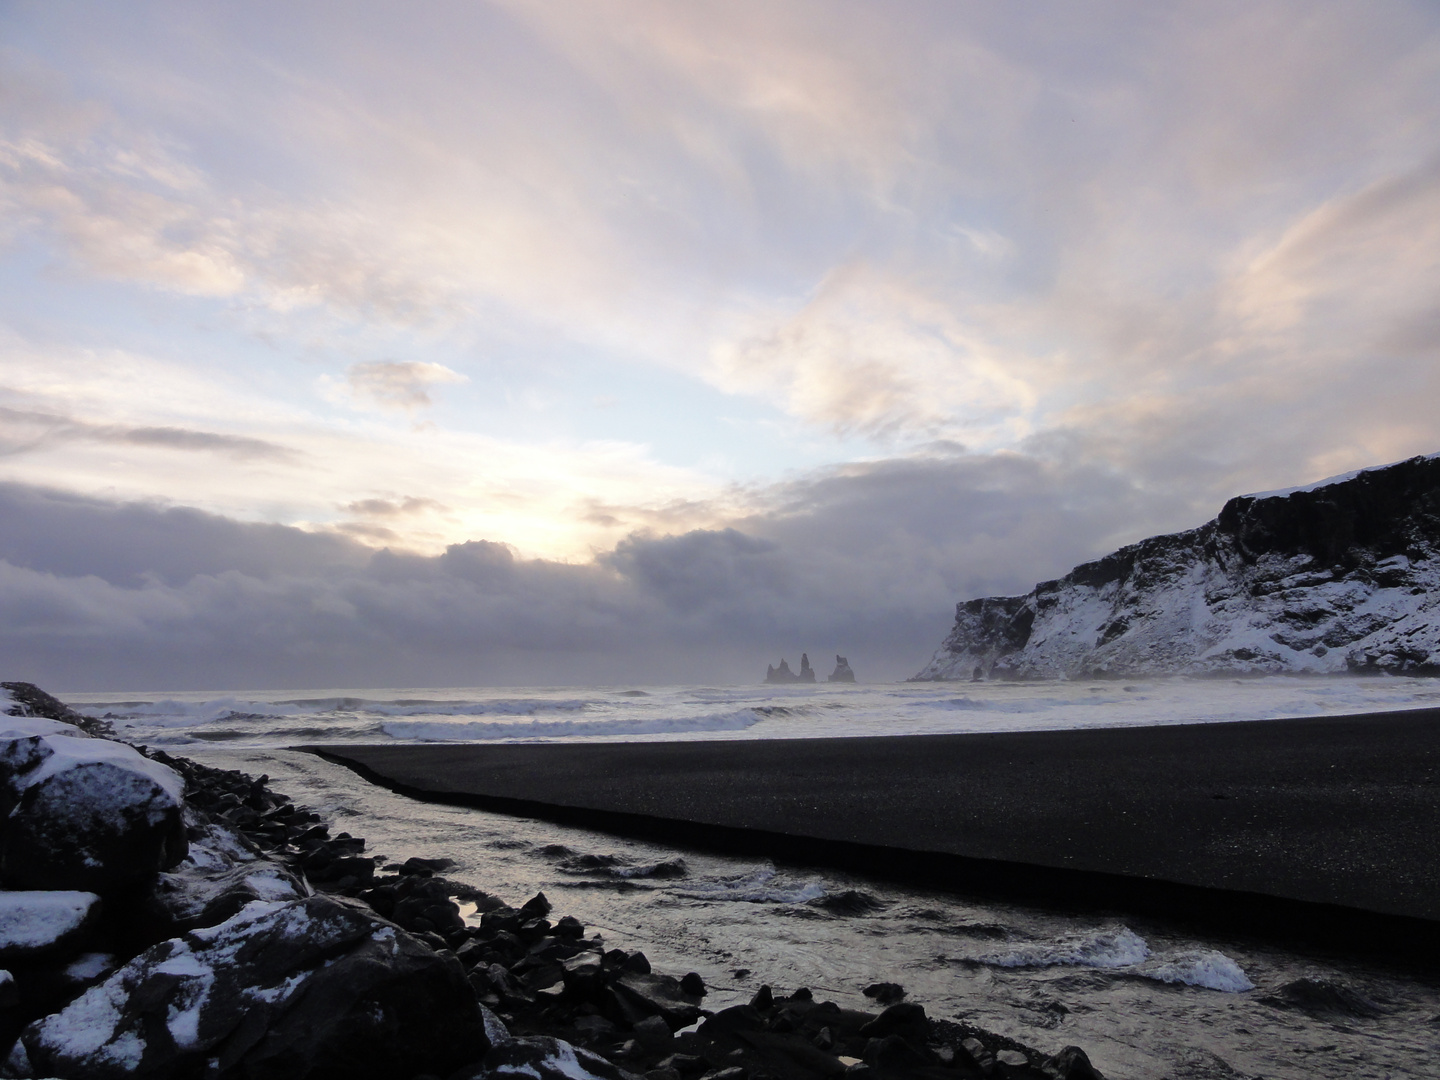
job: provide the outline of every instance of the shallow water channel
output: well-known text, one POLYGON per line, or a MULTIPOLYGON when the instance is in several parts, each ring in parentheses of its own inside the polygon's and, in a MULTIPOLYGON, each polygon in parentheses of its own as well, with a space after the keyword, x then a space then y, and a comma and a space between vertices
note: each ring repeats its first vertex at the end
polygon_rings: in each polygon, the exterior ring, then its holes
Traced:
POLYGON ((660 971, 699 971, 710 990, 709 1009, 747 1000, 763 982, 787 991, 803 985, 848 1007, 874 1007, 861 992, 875 981, 899 982, 934 1018, 963 1018, 1047 1052, 1075 1043, 1111 1078, 1313 1077, 1430 1077, 1440 1065, 1440 979, 1433 974, 1283 949, 1252 941, 1196 938, 1155 920, 1042 910, 874 881, 836 872, 670 848, 543 822, 412 800, 369 784, 348 770, 301 752, 188 746, 181 751, 212 766, 269 774, 276 789, 330 817, 332 829, 366 837, 371 854, 450 858, 457 864, 448 874, 516 904, 543 890, 561 914, 573 914, 613 946, 644 951, 660 971))

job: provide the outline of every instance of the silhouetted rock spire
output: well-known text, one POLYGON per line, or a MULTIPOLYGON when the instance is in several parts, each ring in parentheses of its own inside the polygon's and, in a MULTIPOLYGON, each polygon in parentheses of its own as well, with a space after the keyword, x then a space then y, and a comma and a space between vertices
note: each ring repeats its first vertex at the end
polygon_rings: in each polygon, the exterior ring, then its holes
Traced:
POLYGON ((774 666, 768 666, 765 682, 770 684, 791 683, 813 683, 817 682, 815 673, 809 662, 807 653, 802 653, 799 673, 792 671, 786 660, 782 658, 778 667, 774 666))

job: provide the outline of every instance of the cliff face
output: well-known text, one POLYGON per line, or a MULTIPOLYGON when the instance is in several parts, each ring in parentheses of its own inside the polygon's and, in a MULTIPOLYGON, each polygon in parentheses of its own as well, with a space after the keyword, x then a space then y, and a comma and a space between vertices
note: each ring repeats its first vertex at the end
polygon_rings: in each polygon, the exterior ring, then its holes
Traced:
POLYGON ((1416 458, 1295 490, 1232 498, 1214 520, 1195 530, 1145 539, 1036 587, 1024 596, 976 599, 958 604, 955 628, 916 679, 1036 678, 1225 673, 1335 672, 1440 674, 1440 455, 1416 458))

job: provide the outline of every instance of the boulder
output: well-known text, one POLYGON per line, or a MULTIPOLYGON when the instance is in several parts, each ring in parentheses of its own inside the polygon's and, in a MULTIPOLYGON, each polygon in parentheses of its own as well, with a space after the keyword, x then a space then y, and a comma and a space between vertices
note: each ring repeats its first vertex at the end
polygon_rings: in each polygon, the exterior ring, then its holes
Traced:
POLYGON ((961 1041, 960 1052, 957 1056, 962 1064, 988 1075, 995 1069, 995 1055, 977 1038, 970 1036, 961 1041))
POLYGON ((57 720, 39 717, 4 715, 0 715, 0 741, 52 735, 69 735, 74 736, 82 733, 72 725, 57 720))
POLYGON ((308 893, 301 881, 281 865, 257 854, 238 834, 216 823, 190 827, 191 840, 186 858, 171 871, 159 873, 150 885, 144 905, 146 913, 155 923, 158 936, 168 937, 196 927, 215 925, 233 916, 252 901, 300 900, 308 893))
POLYGON ((1104 1080, 1103 1074, 1092 1065, 1084 1051, 1080 1047, 1071 1045, 1064 1048, 1058 1053, 1042 1062, 1040 1066, 1041 1073, 1052 1080, 1104 1080))
POLYGON ((179 862, 187 852, 186 830, 182 819, 183 781, 172 769, 148 759, 127 744, 79 735, 34 735, 0 741, 0 799, 12 804, 0 838, 0 879, 13 888, 114 893, 179 862))
POLYGON ((493 1047, 482 1060, 454 1074, 449 1080, 486 1080, 491 1077, 513 1077, 525 1080, 639 1080, 635 1075, 624 1070, 598 1055, 556 1038, 541 1036, 514 1038, 493 1047))
POLYGON ((79 713, 31 683, 14 681, 0 682, 0 713, 29 718, 45 718, 63 723, 72 735, 77 727, 89 735, 110 736, 114 734, 109 723, 79 713))
POLYGON ((899 1002, 884 1009, 879 1016, 865 1025, 860 1030, 860 1034, 870 1038, 882 1038, 892 1035, 899 1035, 923 1040, 929 1034, 929 1022, 923 1006, 910 1002, 899 1002))
POLYGON ((46 953, 61 951, 81 940, 97 920, 101 907, 100 898, 93 893, 74 891, 0 891, 0 961, 22 960, 46 953))
POLYGON ((642 1047, 653 1055, 658 1056, 668 1053, 673 1044, 674 1034, 661 1016, 656 1015, 647 1017, 634 1025, 633 1032, 635 1039, 642 1047))
POLYGON ((625 971, 614 980, 610 988, 623 1007, 620 1012, 622 1018, 632 1026, 640 1017, 660 1016, 673 1032, 696 1022, 701 1016, 699 996, 685 992, 678 980, 670 976, 625 971))
POLYGON ((906 997, 906 992, 901 985, 891 982, 881 982, 867 986, 863 991, 864 996, 874 999, 883 1006, 887 1006, 901 1002, 906 997))
POLYGON ((910 1041, 899 1035, 890 1035, 870 1039, 864 1048, 864 1062, 883 1075, 903 1073, 926 1067, 932 1063, 930 1057, 910 1041))
POLYGON ((484 1056, 489 1047, 482 1017, 458 960, 440 956, 354 901, 315 895, 299 902, 254 902, 228 921, 155 945, 55 1013, 29 1024, 21 1034, 22 1054, 35 1074, 95 1078, 217 1075, 226 1077, 379 1080, 428 1072, 443 1075, 484 1056))

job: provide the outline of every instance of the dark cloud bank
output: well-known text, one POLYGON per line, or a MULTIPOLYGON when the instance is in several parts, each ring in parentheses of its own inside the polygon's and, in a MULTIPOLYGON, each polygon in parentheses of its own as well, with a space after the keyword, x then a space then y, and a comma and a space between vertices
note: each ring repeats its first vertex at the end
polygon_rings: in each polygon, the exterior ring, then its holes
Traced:
POLYGON ((901 679, 921 667, 948 629, 957 599, 1017 591, 1154 528, 1141 523, 1145 509, 1131 485, 1103 472, 1018 456, 939 455, 850 466, 769 489, 758 496, 758 511, 726 528, 662 537, 635 534, 586 565, 523 559, 502 543, 474 539, 431 557, 370 549, 341 536, 231 520, 191 509, 114 503, 15 484, 0 485, 0 647, 7 675, 63 689, 214 689, 514 684, 724 682, 757 680, 768 661, 808 650, 821 667, 836 650, 848 655, 864 679, 901 679))

